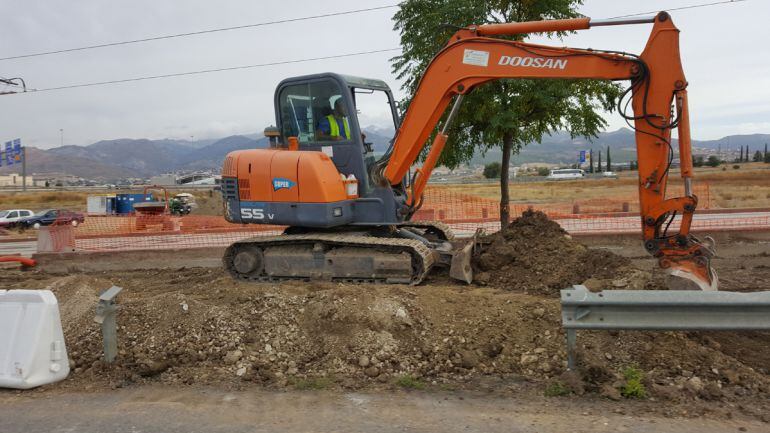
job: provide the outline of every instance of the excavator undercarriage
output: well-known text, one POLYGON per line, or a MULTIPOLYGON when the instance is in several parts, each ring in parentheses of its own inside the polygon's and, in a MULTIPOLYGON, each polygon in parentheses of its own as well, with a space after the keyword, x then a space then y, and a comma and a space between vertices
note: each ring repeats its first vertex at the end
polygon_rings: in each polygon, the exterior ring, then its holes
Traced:
POLYGON ((419 284, 434 266, 451 267, 450 274, 468 283, 472 281, 470 247, 455 249, 452 243, 454 237, 448 226, 439 222, 408 222, 393 226, 363 227, 312 231, 290 228, 282 235, 266 237, 254 237, 237 242, 228 247, 223 259, 224 266, 234 278, 255 281, 320 280, 359 283, 384 283, 419 284))

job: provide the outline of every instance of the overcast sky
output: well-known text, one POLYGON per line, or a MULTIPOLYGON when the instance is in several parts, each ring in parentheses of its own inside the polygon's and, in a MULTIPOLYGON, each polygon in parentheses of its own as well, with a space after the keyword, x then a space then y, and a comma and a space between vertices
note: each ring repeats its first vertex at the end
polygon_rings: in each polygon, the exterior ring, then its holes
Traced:
MULTIPOLYGON (((62 128, 65 144, 85 145, 103 139, 128 138, 211 138, 258 132, 274 121, 272 92, 283 77, 330 71, 384 79, 400 97, 400 84, 392 76, 389 59, 395 53, 380 53, 348 58, 57 91, 0 96, 0 141, 21 137, 25 144, 44 148, 58 146, 62 128)), ((173 39, 30 58, 0 61, 0 77, 23 77, 29 87, 39 89, 74 84, 288 60, 399 47, 391 19, 395 8, 356 14, 173 39)), ((0 57, 275 20, 393 4, 384 0, 362 1, 349 0, 321 1, 186 0, 182 1, 134 0, 129 3, 99 0, 56 1, 50 0, 0 0, 0 57)), ((694 139, 713 139, 732 134, 770 133, 770 58, 766 45, 770 37, 770 1, 750 0, 744 2, 671 12, 680 30, 683 64, 689 81, 692 134, 694 139)), ((641 52, 649 33, 649 25, 595 28, 568 36, 561 45, 641 52)), ((634 1, 587 0, 580 12, 595 19, 703 3, 707 0, 634 1)), ((616 113, 606 115, 612 131, 624 125, 616 113)), ((361 123, 384 123, 385 119, 369 118, 361 123)))

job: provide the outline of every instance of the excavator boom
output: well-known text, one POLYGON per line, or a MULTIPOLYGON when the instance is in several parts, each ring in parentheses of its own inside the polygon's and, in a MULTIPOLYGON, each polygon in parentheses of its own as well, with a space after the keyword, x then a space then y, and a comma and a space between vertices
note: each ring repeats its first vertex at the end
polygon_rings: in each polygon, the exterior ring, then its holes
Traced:
MULTIPOLYGON (((454 97, 453 113, 465 94, 488 81, 511 78, 630 80, 632 97, 633 116, 621 112, 627 120, 633 121, 638 155, 640 208, 645 249, 659 259, 659 264, 673 275, 686 278, 705 290, 716 290, 717 278, 709 263, 714 253, 710 245, 702 243, 689 233, 698 198, 692 192, 692 168, 687 98, 687 82, 681 66, 678 38, 679 32, 666 12, 662 12, 653 17, 619 20, 592 21, 588 18, 475 26, 459 30, 429 64, 420 82, 398 131, 383 175, 393 185, 400 184, 454 97), (598 25, 616 25, 654 22, 645 50, 638 56, 616 52, 552 47, 494 38, 486 36, 586 29, 598 25), (666 198, 665 193, 672 161, 671 130, 678 128, 681 175, 684 180, 685 192, 684 197, 666 198), (668 228, 676 215, 682 216, 678 233, 669 233, 668 228)), ((408 203, 417 208, 430 175, 447 140, 447 124, 453 119, 451 114, 436 137, 422 168, 416 171, 408 203)))

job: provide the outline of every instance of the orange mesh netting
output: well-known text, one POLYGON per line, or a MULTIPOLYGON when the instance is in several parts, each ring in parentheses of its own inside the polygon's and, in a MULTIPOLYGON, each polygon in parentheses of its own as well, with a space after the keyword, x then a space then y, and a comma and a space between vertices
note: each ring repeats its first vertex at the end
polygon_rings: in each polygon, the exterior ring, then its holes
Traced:
MULTIPOLYGON (((67 230, 54 229, 51 233, 53 243, 65 249, 74 245, 78 250, 104 251, 209 247, 223 247, 239 240, 254 236, 274 235, 282 233, 284 227, 252 224, 233 224, 218 216, 187 215, 183 216, 159 215, 129 215, 125 216, 89 216, 75 227, 67 226, 67 230)), ((570 233, 640 233, 638 199, 634 197, 607 197, 599 199, 577 200, 566 203, 511 203, 510 214, 513 219, 529 208, 540 210, 559 223, 570 233)), ((413 220, 438 220, 449 224, 459 236, 470 235, 479 227, 491 232, 499 230, 499 200, 460 193, 445 187, 433 186, 426 190, 423 205, 414 216, 413 220)), ((698 213, 693 224, 694 231, 770 229, 770 212, 756 212, 748 214, 720 214, 698 213)), ((707 184, 701 184, 695 192, 699 197, 699 209, 710 208, 710 196, 707 184)), ((669 196, 679 195, 683 192, 672 186, 669 190, 669 196)), ((679 221, 678 217, 671 225, 670 230, 678 229, 679 221)))

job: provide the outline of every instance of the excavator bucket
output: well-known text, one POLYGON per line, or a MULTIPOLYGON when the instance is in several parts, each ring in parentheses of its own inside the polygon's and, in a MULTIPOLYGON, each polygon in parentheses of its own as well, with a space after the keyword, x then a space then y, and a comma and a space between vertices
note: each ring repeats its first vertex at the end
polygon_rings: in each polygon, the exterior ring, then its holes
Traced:
POLYGON ((476 247, 479 243, 479 238, 484 235, 484 230, 479 228, 469 240, 460 248, 454 251, 452 257, 449 274, 451 278, 470 284, 473 280, 473 273, 471 261, 476 250, 476 247))
POLYGON ((718 277, 716 273, 713 269, 709 269, 709 276, 705 280, 702 276, 684 269, 676 269, 672 268, 668 270, 668 277, 666 283, 670 290, 691 290, 714 291, 718 291, 718 277))
POLYGON ((668 276, 666 283, 670 290, 693 290, 714 291, 718 291, 718 277, 715 270, 711 266, 711 258, 716 255, 714 248, 714 241, 711 237, 706 237, 702 244, 701 254, 696 257, 691 257, 675 260, 671 260, 671 258, 661 260, 661 266, 666 269, 668 276))
POLYGON ((452 257, 449 274, 451 278, 462 281, 469 284, 473 281, 473 273, 471 263, 471 257, 472 259, 475 243, 475 238, 468 242, 460 249, 454 252, 452 257))

